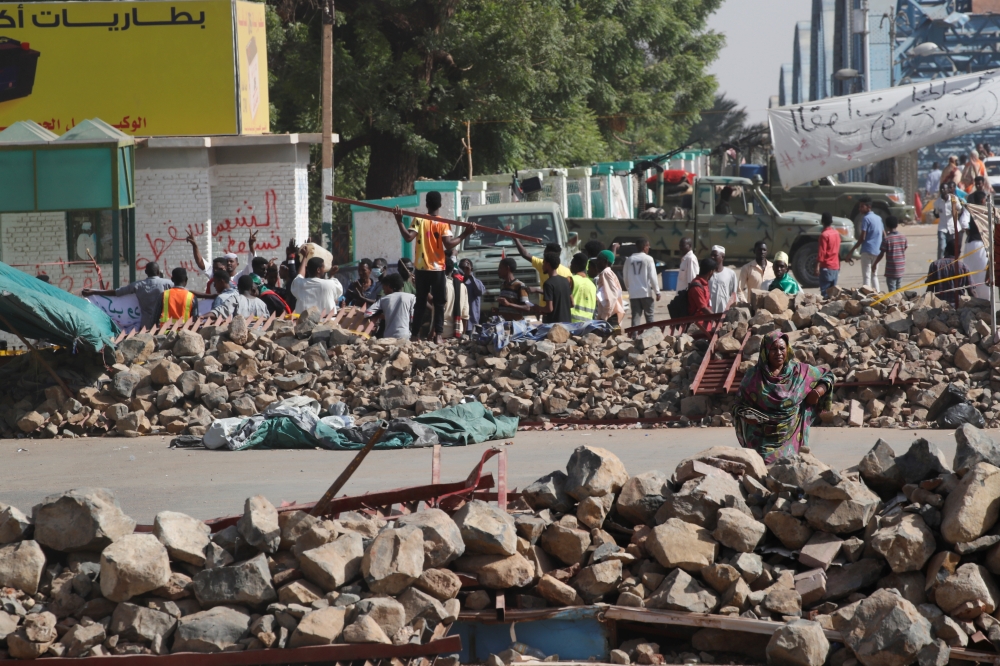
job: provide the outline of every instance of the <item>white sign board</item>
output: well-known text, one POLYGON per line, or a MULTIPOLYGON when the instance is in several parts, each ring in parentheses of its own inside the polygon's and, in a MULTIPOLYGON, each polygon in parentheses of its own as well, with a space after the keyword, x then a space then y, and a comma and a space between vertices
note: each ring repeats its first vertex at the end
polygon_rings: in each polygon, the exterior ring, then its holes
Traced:
POLYGON ((912 84, 870 92, 827 99, 800 105, 775 108, 767 111, 775 157, 784 189, 826 176, 893 157, 958 136, 1000 124, 1000 69, 912 84))
MULTIPOLYGON (((119 327, 123 331, 141 328, 141 310, 135 293, 122 296, 98 296, 94 295, 88 296, 87 300, 107 314, 119 327)), ((209 299, 197 299, 198 316, 206 314, 211 310, 213 301, 209 299)))

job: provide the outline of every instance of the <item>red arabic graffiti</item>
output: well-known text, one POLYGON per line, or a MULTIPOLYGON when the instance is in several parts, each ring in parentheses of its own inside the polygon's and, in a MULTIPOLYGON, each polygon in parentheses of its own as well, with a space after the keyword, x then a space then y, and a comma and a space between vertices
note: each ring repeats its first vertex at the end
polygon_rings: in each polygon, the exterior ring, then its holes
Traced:
POLYGON ((269 236, 259 236, 255 244, 255 250, 259 253, 270 250, 276 250, 282 248, 282 240, 279 233, 280 223, 277 211, 277 193, 272 189, 264 192, 265 210, 264 220, 260 220, 254 211, 254 207, 245 200, 242 206, 236 209, 236 216, 227 218, 215 226, 213 237, 227 253, 231 252, 239 254, 248 252, 247 239, 250 230, 258 229, 269 231, 269 236), (237 233, 244 229, 246 233, 237 233), (238 237, 232 236, 235 231, 238 237))
MULTIPOLYGON (((146 238, 152 258, 148 258, 144 256, 138 256, 136 262, 136 268, 143 271, 147 264, 152 261, 161 262, 161 259, 174 244, 179 241, 183 243, 187 233, 193 233, 196 237, 205 233, 206 229, 204 223, 189 224, 185 229, 183 235, 179 233, 176 226, 171 225, 168 219, 167 239, 147 233, 146 238)), ((176 264, 189 270, 198 270, 192 258, 191 260, 182 260, 176 264)), ((169 267, 164 264, 160 268, 167 274, 169 267)))

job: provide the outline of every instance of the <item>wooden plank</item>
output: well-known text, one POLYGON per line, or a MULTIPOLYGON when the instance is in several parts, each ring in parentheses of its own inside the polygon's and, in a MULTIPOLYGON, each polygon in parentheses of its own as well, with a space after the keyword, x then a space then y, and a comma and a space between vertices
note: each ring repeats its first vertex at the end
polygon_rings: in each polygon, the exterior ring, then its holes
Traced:
POLYGON ((714 353, 714 349, 718 336, 719 327, 716 327, 695 378, 691 386, 691 395, 698 395, 702 380, 714 353))

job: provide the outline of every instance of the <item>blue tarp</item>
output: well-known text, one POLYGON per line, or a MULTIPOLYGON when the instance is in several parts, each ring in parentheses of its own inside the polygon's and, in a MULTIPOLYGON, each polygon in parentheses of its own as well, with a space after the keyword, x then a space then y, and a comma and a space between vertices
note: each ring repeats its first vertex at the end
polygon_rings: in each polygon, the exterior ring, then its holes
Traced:
POLYGON ((68 293, 58 288, 0 262, 0 314, 10 325, 0 319, 0 329, 15 334, 11 327, 26 338, 42 340, 75 349, 82 345, 85 350, 100 352, 106 345, 113 348, 113 339, 120 333, 120 329, 105 313, 85 299, 68 293))

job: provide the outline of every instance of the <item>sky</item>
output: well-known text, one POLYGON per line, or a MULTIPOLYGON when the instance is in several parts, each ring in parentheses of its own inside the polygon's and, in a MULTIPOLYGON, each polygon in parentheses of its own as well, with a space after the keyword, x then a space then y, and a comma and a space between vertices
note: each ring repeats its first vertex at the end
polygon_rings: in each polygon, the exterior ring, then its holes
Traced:
POLYGON ((718 81, 718 91, 747 108, 749 124, 765 121, 769 97, 778 93, 779 70, 782 63, 791 62, 794 27, 797 21, 810 20, 812 3, 808 0, 725 0, 722 6, 709 20, 709 28, 726 35, 726 45, 720 52, 719 57, 709 69, 718 81))

